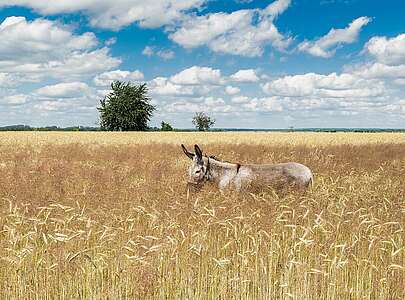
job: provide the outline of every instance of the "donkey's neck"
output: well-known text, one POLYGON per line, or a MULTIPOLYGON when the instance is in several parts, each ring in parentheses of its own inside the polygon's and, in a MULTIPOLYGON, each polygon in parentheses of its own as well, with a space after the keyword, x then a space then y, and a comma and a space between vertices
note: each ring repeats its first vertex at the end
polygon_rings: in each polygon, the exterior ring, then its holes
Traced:
MULTIPOLYGON (((239 170, 240 166, 239 164, 224 162, 218 161, 212 158, 209 158, 209 166, 211 178, 211 182, 212 181, 219 183, 224 177, 225 176, 230 179, 237 174, 238 170, 239 170)), ((204 161, 205 159, 208 164, 208 158, 204 158, 204 161)))

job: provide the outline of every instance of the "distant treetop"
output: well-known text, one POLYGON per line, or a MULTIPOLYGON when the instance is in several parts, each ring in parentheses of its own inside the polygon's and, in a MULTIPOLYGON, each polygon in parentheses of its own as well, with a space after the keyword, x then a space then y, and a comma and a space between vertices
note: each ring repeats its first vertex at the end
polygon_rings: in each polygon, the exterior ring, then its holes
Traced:
POLYGON ((151 99, 147 96, 148 91, 146 83, 135 85, 129 82, 114 81, 111 85, 112 92, 105 96, 100 102, 101 106, 98 109, 100 113, 100 125, 102 130, 111 131, 144 131, 148 129, 148 123, 156 107, 149 103, 151 99))

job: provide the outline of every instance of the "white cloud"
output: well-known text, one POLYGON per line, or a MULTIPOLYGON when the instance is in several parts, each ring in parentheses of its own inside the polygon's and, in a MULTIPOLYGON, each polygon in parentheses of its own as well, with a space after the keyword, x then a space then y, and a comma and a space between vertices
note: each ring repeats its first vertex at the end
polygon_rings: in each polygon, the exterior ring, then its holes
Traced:
POLYGON ((87 50, 97 46, 97 40, 93 33, 88 32, 81 35, 74 35, 70 29, 52 21, 41 19, 37 19, 29 22, 23 17, 7 17, 0 25, 0 53, 1 61, 13 61, 17 60, 20 62, 41 62, 48 61, 50 58, 54 60, 64 56, 72 51, 87 50))
POLYGON ((275 1, 266 7, 263 13, 274 18, 281 14, 290 6, 291 2, 291 0, 278 0, 280 1, 275 1))
POLYGON ((114 58, 109 55, 109 49, 104 48, 88 52, 73 52, 57 61, 50 60, 42 62, 28 62, 19 64, 18 61, 0 61, 0 71, 5 71, 11 73, 15 73, 21 76, 29 77, 33 80, 39 80, 44 78, 73 79, 94 76, 94 74, 102 72, 113 68, 117 66, 121 63, 121 60, 114 58))
POLYGON ((346 65, 343 69, 345 73, 351 74, 355 77, 369 83, 369 92, 380 90, 385 92, 373 99, 373 95, 367 99, 365 98, 360 101, 352 102, 362 106, 351 107, 356 111, 368 109, 372 109, 382 111, 396 111, 399 115, 401 111, 399 104, 394 104, 399 101, 398 98, 403 98, 405 94, 402 87, 405 83, 405 33, 392 38, 382 37, 373 37, 367 42, 364 48, 363 54, 366 53, 370 55, 368 61, 353 65, 346 65))
POLYGON ((175 56, 175 55, 174 51, 170 50, 161 50, 157 52, 156 55, 165 60, 169 60, 174 58, 175 56))
POLYGON ((117 42, 117 38, 116 37, 113 37, 108 39, 103 43, 108 47, 113 45, 117 42))
POLYGON ((92 107, 78 105, 81 104, 76 101, 68 101, 70 102, 62 101, 53 101, 45 100, 47 101, 42 101, 35 104, 33 107, 35 110, 41 113, 48 112, 62 112, 67 113, 65 112, 74 110, 76 113, 85 110, 96 110, 92 107))
POLYGON ((193 96, 194 94, 194 90, 192 86, 184 86, 171 82, 168 78, 162 77, 157 77, 149 82, 149 85, 148 85, 150 89, 152 94, 156 95, 167 96, 193 96))
POLYGON ((247 102, 242 105, 243 108, 250 111, 272 112, 280 112, 284 110, 283 107, 280 102, 280 99, 276 97, 265 97, 263 98, 254 98, 247 102))
POLYGON ((223 98, 208 97, 204 99, 204 104, 210 106, 208 107, 223 106, 225 105, 225 102, 223 98))
POLYGON ((177 74, 173 75, 170 79, 173 83, 177 84, 186 85, 195 85, 206 84, 217 85, 224 84, 221 75, 221 71, 217 69, 213 69, 208 67, 193 66, 180 72, 177 74))
POLYGON ((263 91, 268 94, 281 96, 294 97, 307 97, 342 98, 373 97, 383 96, 386 90, 384 82, 376 80, 367 80, 352 74, 340 74, 332 73, 328 75, 324 75, 312 73, 300 75, 286 76, 265 84, 262 87, 263 91))
POLYGON ((155 55, 165 60, 169 60, 174 58, 175 56, 175 52, 169 49, 167 49, 155 50, 155 47, 149 46, 147 46, 143 49, 142 54, 146 56, 151 57, 155 55))
POLYGON ((23 80, 22 78, 18 78, 18 77, 11 74, 7 73, 0 72, 0 88, 4 88, 4 89, 8 88, 12 88, 15 87, 20 84, 23 80))
POLYGON ((142 54, 146 56, 151 57, 154 53, 153 47, 149 46, 147 46, 143 49, 142 54))
POLYGON ((103 95, 96 89, 83 82, 64 82, 42 87, 31 92, 29 96, 32 104, 29 109, 32 109, 35 113, 42 114, 49 116, 48 113, 70 113, 79 114, 85 112, 91 112, 96 113, 96 107, 103 95))
POLYGON ((240 91, 240 88, 231 86, 226 86, 225 90, 226 94, 230 95, 234 95, 240 93, 241 89, 240 91))
POLYGON ((72 82, 68 83, 61 83, 53 85, 49 85, 38 89, 33 93, 38 97, 53 98, 76 98, 85 96, 90 93, 90 87, 86 83, 80 82, 72 82))
POLYGON ((378 62, 389 65, 394 65, 405 64, 405 34, 401 34, 393 38, 381 37, 373 37, 367 42, 365 46, 365 50, 375 58, 378 62))
POLYGON ((405 65, 399 65, 395 66, 382 64, 383 63, 371 63, 353 66, 345 66, 345 70, 363 78, 398 78, 400 77, 405 78, 405 65))
POLYGON ((28 21, 23 17, 7 17, 0 25, 0 72, 9 73, 30 81, 39 80, 42 78, 53 78, 74 79, 82 77, 91 76, 95 73, 100 73, 118 66, 121 62, 121 60, 111 57, 107 48, 94 49, 98 42, 94 34, 89 32, 79 35, 75 35, 70 28, 54 21, 39 19, 28 21))
POLYGON ((249 97, 245 96, 236 96, 237 97, 233 97, 231 100, 232 103, 238 103, 236 104, 245 103, 249 101, 249 97))
POLYGON ((396 101, 387 105, 386 105, 381 109, 385 112, 400 113, 405 113, 405 100, 397 99, 396 100, 396 101))
POLYGON ((394 84, 401 86, 405 86, 405 78, 398 78, 400 79, 395 79, 394 82, 394 84))
POLYGON ((202 0, 157 0, 149 1, 146 6, 144 0, 89 0, 83 1, 61 0, 54 1, 44 0, 0 0, 0 7, 19 6, 31 8, 43 15, 52 15, 66 13, 80 12, 88 17, 92 26, 117 30, 134 22, 138 22, 141 27, 154 28, 173 23, 173 22, 182 18, 185 12, 195 8, 199 8, 206 1, 202 0))
POLYGON ((114 70, 114 71, 105 72, 96 76, 93 81, 95 85, 101 87, 105 87, 110 86, 112 82, 117 80, 122 81, 139 81, 144 79, 144 75, 141 71, 137 70, 133 71, 134 72, 118 70, 114 70))
POLYGON ((257 75, 255 70, 251 69, 248 69, 244 70, 240 70, 234 74, 230 76, 229 80, 236 82, 255 82, 259 81, 259 79, 257 75))
POLYGON ((212 85, 179 85, 172 82, 167 78, 161 78, 157 77, 152 82, 157 79, 163 79, 161 86, 151 88, 152 93, 156 93, 157 90, 159 95, 172 96, 181 96, 193 98, 210 95, 217 87, 212 85))
POLYGON ((346 28, 342 29, 331 29, 328 34, 315 41, 305 41, 298 45, 299 51, 306 52, 312 55, 327 58, 332 57, 336 51, 336 46, 343 44, 347 44, 355 42, 357 39, 361 29, 371 21, 371 19, 367 17, 360 17, 351 22, 346 28))
MULTIPOLYGON (((77 78, 83 76, 91 76, 95 73, 103 72, 103 71, 112 69, 116 67, 121 64, 121 60, 110 56, 108 48, 102 48, 90 52, 76 53, 72 53, 70 57, 65 57, 63 61, 52 62, 52 60, 43 66, 43 70, 49 70, 49 75, 54 76, 58 78, 62 77, 66 78, 67 77, 77 78)), ((39 70, 41 70, 42 66, 40 66, 39 70)))
POLYGON ((2 97, 0 100, 0 105, 6 105, 15 106, 25 104, 29 102, 30 101, 30 97, 28 95, 22 94, 14 94, 16 95, 5 96, 7 97, 2 97))
POLYGON ((224 13, 209 14, 204 16, 194 17, 190 17, 185 20, 181 28, 174 33, 170 35, 170 38, 179 44, 186 48, 192 48, 204 45, 238 26, 248 26, 250 21, 252 12, 248 10, 240 10, 242 11, 237 11, 230 14, 224 13))
POLYGON ((273 23, 275 17, 284 11, 289 6, 291 1, 287 0, 277 0, 264 9, 241 10, 230 13, 215 13, 202 16, 190 16, 183 21, 182 26, 168 37, 185 48, 193 48, 206 45, 215 52, 225 53, 250 57, 262 56, 265 45, 271 44, 276 49, 282 50, 289 46, 291 39, 285 37, 281 34, 273 23))
POLYGON ((233 107, 225 102, 224 99, 215 97, 201 97, 195 100, 198 101, 193 101, 181 99, 167 105, 164 109, 167 112, 171 113, 175 113, 182 112, 180 113, 201 112, 199 111, 218 113, 229 113, 235 110, 233 107))

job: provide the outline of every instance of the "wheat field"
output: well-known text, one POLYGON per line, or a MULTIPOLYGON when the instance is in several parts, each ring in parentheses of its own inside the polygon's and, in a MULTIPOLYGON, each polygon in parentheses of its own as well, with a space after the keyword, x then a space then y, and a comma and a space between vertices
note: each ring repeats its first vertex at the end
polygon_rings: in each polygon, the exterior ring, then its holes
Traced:
POLYGON ((405 134, 317 133, 83 133, 7 132, 0 135, 0 299, 357 299, 405 299, 405 248, 404 244, 405 206, 405 134), (315 186, 306 193, 279 194, 272 191, 239 194, 229 191, 222 194, 210 185, 187 199, 185 187, 188 158, 181 152, 180 143, 190 146, 198 142, 203 150, 224 160, 246 163, 269 163, 295 161, 308 165, 315 173, 315 186))
POLYGON ((39 146, 52 144, 57 145, 71 144, 122 145, 145 144, 155 143, 160 144, 177 144, 181 142, 185 144, 242 144, 269 145, 295 145, 316 146, 337 145, 348 144, 352 145, 398 143, 405 143, 405 133, 355 133, 339 132, 335 133, 313 132, 226 132, 194 132, 190 133, 180 132, 109 132, 31 132, 0 132, 0 142, 4 145, 24 145, 39 146))

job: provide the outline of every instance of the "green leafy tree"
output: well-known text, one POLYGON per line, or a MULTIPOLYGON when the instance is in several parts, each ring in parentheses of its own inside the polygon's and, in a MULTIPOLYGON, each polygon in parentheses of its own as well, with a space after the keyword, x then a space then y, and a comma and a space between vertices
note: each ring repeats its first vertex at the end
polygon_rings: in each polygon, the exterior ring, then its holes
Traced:
POLYGON ((133 85, 132 83, 128 82, 115 81, 111 85, 112 92, 105 96, 100 102, 101 106, 98 109, 100 113, 100 125, 102 130, 113 131, 144 131, 148 129, 148 124, 155 108, 150 102, 151 99, 147 96, 148 90, 146 84, 133 85))
POLYGON ((200 131, 206 131, 210 129, 215 123, 215 119, 212 118, 207 115, 203 112, 197 112, 193 118, 192 122, 195 127, 200 131))
POLYGON ((173 131, 173 127, 170 124, 163 121, 161 123, 161 131, 173 131))

